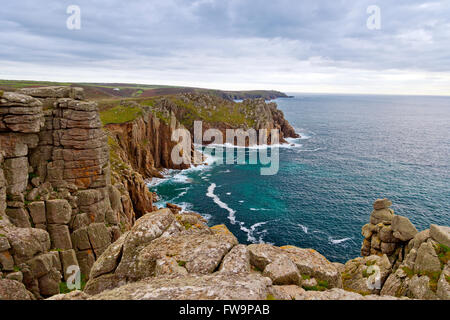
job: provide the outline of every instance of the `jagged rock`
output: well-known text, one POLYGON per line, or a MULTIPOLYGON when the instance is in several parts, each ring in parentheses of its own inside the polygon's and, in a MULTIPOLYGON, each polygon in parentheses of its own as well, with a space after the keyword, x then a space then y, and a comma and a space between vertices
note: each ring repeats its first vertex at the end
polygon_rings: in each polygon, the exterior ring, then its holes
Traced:
POLYGON ((440 226, 433 224, 430 227, 430 235, 433 239, 439 243, 446 245, 448 247, 450 247, 450 227, 442 226, 440 226))
POLYGON ((426 272, 441 272, 441 265, 438 257, 434 248, 432 244, 428 242, 424 242, 426 243, 422 243, 417 251, 417 257, 415 261, 414 270, 417 272, 425 271, 426 272))
POLYGON ((87 300, 90 296, 87 294, 81 291, 77 290, 73 291, 72 291, 66 294, 58 294, 46 299, 47 300, 55 300, 59 301, 66 300, 87 300))
POLYGON ((138 261, 137 263, 136 258, 144 247, 152 241, 162 235, 167 228, 174 222, 174 217, 172 213, 169 209, 163 209, 146 215, 137 220, 135 224, 126 238, 123 247, 123 251, 122 258, 117 268, 116 273, 121 276, 128 277, 126 276, 132 277, 136 274, 138 261))
POLYGON ((108 247, 105 251, 97 260, 94 264, 91 270, 90 274, 90 278, 92 279, 100 276, 114 271, 119 263, 121 255, 122 255, 123 245, 128 235, 128 232, 122 235, 118 240, 108 247))
POLYGON ((0 265, 2 270, 7 271, 12 271, 14 268, 14 260, 11 254, 7 251, 2 251, 4 252, 0 252, 0 265))
POLYGON ((70 221, 72 210, 71 206, 67 200, 59 199, 54 200, 50 200, 46 201, 46 206, 47 222, 51 224, 68 224, 70 221))
POLYGON ((307 275, 323 281, 327 282, 329 287, 342 287, 342 281, 340 273, 334 265, 323 256, 313 249, 304 249, 292 246, 285 246, 281 248, 296 265, 301 275, 307 275))
POLYGON ((257 274, 225 274, 219 273, 215 275, 190 275, 182 277, 176 276, 169 276, 154 278, 150 278, 137 282, 125 285, 113 290, 103 292, 90 298, 92 300, 177 300, 181 299, 194 300, 210 300, 214 299, 227 300, 261 300, 266 299, 268 292, 268 288, 271 284, 270 279, 261 276, 257 274))
POLYGON ((61 274, 55 269, 51 269, 47 274, 39 278, 39 286, 40 294, 44 296, 51 296, 59 293, 59 284, 61 280, 61 274))
POLYGON ((370 238, 375 231, 377 230, 376 226, 370 223, 365 225, 362 228, 362 232, 361 232, 364 238, 370 238))
POLYGON ((34 300, 33 294, 27 290, 23 284, 17 281, 6 279, 0 279, 0 300, 34 300))
POLYGON ((381 241, 385 243, 396 243, 400 240, 395 237, 394 236, 392 226, 384 226, 382 227, 381 227, 378 233, 378 236, 381 241))
POLYGON ((263 272, 263 276, 269 277, 275 285, 282 285, 295 284, 300 285, 301 281, 301 277, 297 267, 287 256, 281 255, 272 262, 266 266, 263 272))
POLYGON ((384 283, 389 275, 392 267, 387 255, 379 256, 373 255, 362 258, 356 258, 347 262, 344 270, 342 274, 343 284, 344 289, 362 294, 374 294, 380 292, 384 283))
POLYGON ((232 248, 230 252, 227 253, 222 262, 220 266, 219 271, 227 273, 246 273, 250 272, 251 268, 250 261, 250 254, 246 246, 241 244, 232 248))
POLYGON ((67 225, 63 225, 51 224, 47 226, 48 232, 50 235, 52 247, 52 249, 60 249, 65 250, 72 249, 72 243, 69 229, 67 225))
POLYGON ((416 273, 411 279, 409 285, 409 291, 410 291, 409 295, 417 299, 434 300, 437 298, 435 293, 430 289, 429 284, 430 280, 428 276, 421 276, 419 277, 416 273))
POLYGON ((140 279, 153 274, 156 261, 165 256, 171 256, 184 266, 189 273, 205 274, 210 273, 216 270, 223 258, 236 243, 227 241, 216 235, 205 232, 199 231, 194 233, 181 233, 167 237, 162 237, 154 240, 143 249, 137 256, 137 268, 136 272, 128 277, 136 279, 140 279))
POLYGON ((54 265, 54 258, 53 254, 49 253, 45 253, 47 254, 42 254, 27 261, 27 265, 29 266, 34 278, 39 278, 50 272, 54 265))
POLYGON ((93 223, 87 227, 87 231, 89 238, 90 243, 97 257, 101 255, 111 243, 111 240, 109 232, 105 224, 103 223, 93 223))
POLYGON ((6 277, 6 279, 13 280, 22 283, 23 279, 23 273, 20 271, 16 271, 18 272, 13 272, 8 274, 6 277))
POLYGON ((0 236, 0 252, 5 251, 11 248, 11 247, 8 240, 5 236, 0 236))
POLYGON ((20 228, 31 228, 30 217, 26 209, 22 208, 7 208, 6 210, 6 214, 7 214, 11 222, 16 226, 20 228))
POLYGON ((392 224, 393 236, 401 240, 402 241, 408 241, 412 239, 418 232, 414 225, 412 224, 408 218, 401 216, 396 215, 392 220, 392 224))
POLYGON ((387 208, 387 209, 374 210, 371 214, 370 221, 371 224, 376 225, 380 223, 383 223, 387 225, 391 224, 392 221, 394 217, 394 213, 392 209, 387 208))
POLYGON ((49 235, 46 231, 38 229, 28 228, 19 228, 7 227, 2 230, 2 234, 4 234, 9 241, 13 255, 14 254, 16 264, 23 263, 35 256, 42 253, 47 252, 50 248, 50 240, 49 235))
POLYGON ((385 209, 389 208, 392 204, 392 202, 385 198, 386 199, 377 199, 373 204, 373 206, 374 210, 378 210, 385 209))
POLYGON ((334 289, 323 291, 304 291, 300 294, 296 295, 295 300, 396 300, 395 297, 382 296, 374 295, 361 295, 357 293, 351 292, 342 289, 336 288, 332 288, 334 289))
POLYGON ((248 248, 250 255, 250 261, 252 265, 258 268, 262 272, 266 266, 276 260, 277 257, 283 254, 283 251, 279 248, 272 245, 266 244, 250 244, 248 248))
POLYGON ((33 202, 30 204, 28 206, 30 213, 32 219, 34 224, 45 224, 47 220, 46 217, 45 204, 42 200, 37 202, 33 202))
POLYGON ((450 300, 450 266, 448 263, 444 268, 438 281, 436 294, 440 299, 445 300, 450 300))

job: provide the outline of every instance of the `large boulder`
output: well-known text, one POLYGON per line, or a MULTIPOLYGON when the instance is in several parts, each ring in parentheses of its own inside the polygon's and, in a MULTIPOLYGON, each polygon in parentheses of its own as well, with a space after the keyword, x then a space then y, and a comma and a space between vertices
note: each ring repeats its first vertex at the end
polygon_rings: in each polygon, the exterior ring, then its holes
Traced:
POLYGON ((448 247, 450 247, 450 227, 446 226, 440 226, 433 224, 430 227, 430 236, 436 241, 448 247))
POLYGON ((379 294, 384 284, 392 269, 391 263, 386 255, 380 256, 372 255, 364 258, 356 258, 347 262, 342 273, 343 285, 344 289, 361 294, 379 294))
POLYGON ((270 279, 257 274, 240 274, 219 273, 212 275, 190 275, 182 277, 178 276, 168 276, 153 278, 148 278, 144 280, 122 286, 113 290, 105 291, 90 298, 90 300, 197 300, 265 300, 268 296, 271 283, 270 279))
POLYGON ((418 232, 414 225, 411 222, 408 218, 401 216, 397 215, 392 219, 392 224, 393 236, 398 239, 402 241, 408 241, 412 239, 418 232))
POLYGON ((0 300, 33 300, 35 299, 32 293, 27 290, 23 284, 17 281, 6 279, 0 279, 0 300))

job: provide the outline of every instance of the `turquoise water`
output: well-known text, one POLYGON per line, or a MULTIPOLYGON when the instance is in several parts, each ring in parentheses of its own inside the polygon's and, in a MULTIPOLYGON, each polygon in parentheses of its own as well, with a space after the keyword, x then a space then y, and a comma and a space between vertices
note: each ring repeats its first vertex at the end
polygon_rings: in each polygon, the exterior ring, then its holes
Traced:
MULTIPOLYGON (((160 205, 166 202, 176 203, 189 210, 196 211, 207 217, 210 225, 225 223, 242 243, 268 242, 277 245, 290 244, 306 248, 314 248, 332 261, 343 262, 359 255, 362 238, 360 231, 362 226, 368 222, 373 201, 377 198, 387 197, 393 201, 393 208, 397 214, 408 216, 421 231, 433 223, 450 225, 450 97, 423 97, 343 95, 297 95, 292 99, 276 99, 280 109, 302 138, 291 142, 295 145, 280 149, 280 168, 278 174, 271 176, 260 176, 260 165, 216 165, 204 166, 182 172, 170 171, 168 179, 152 187, 161 197, 160 205)), ((252 149, 245 152, 259 152, 252 149)))

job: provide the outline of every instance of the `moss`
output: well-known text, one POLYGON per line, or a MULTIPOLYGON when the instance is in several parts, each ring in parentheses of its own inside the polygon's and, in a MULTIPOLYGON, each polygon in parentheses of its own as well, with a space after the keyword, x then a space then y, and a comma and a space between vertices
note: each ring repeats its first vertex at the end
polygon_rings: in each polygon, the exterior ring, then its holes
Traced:
POLYGON ((0 238, 3 237, 7 238, 6 237, 6 235, 2 234, 0 234, 0 238))
POLYGON ((329 285, 328 281, 324 280, 317 280, 317 285, 313 286, 303 286, 303 290, 304 289, 307 291, 324 291, 328 289, 329 289, 329 285))
POLYGON ((181 261, 177 261, 177 262, 180 267, 184 267, 186 265, 186 261, 185 261, 179 260, 181 261))
POLYGON ((366 278, 367 278, 369 277, 377 271, 373 270, 373 272, 369 273, 367 270, 370 268, 367 268, 363 270, 362 273, 363 277, 366 278))
POLYGON ((267 294, 266 299, 267 300, 276 300, 274 296, 271 294, 267 294))
POLYGON ((446 281, 450 284, 450 276, 445 275, 447 276, 445 276, 446 281))
POLYGON ((13 268, 14 272, 18 272, 22 270, 17 266, 14 266, 13 268))
POLYGON ((2 97, 4 92, 5 91, 0 90, 0 97, 2 97))
POLYGON ((441 273, 442 272, 430 272, 420 271, 418 274, 418 275, 423 276, 427 276, 429 279, 429 287, 432 291, 436 292, 437 290, 437 286, 441 273))
POLYGON ((186 230, 188 230, 192 228, 192 225, 188 222, 183 222, 183 226, 184 226, 186 230))
POLYGON ((344 280, 348 280, 351 279, 352 276, 348 273, 344 272, 341 274, 341 278, 344 280))
POLYGON ((376 264, 376 260, 370 260, 366 262, 366 266, 371 266, 376 264))
POLYGON ((257 267, 252 265, 251 267, 253 271, 255 271, 261 273, 264 271, 262 270, 261 269, 257 267))
POLYGON ((447 246, 443 244, 438 244, 435 248, 435 250, 441 263, 441 266, 442 268, 449 262, 450 258, 450 247, 447 246))
POLYGON ((302 279, 307 280, 311 279, 312 278, 308 275, 302 274, 302 279))
MULTIPOLYGON (((60 294, 66 294, 72 291, 76 290, 78 289, 69 289, 66 282, 60 282, 59 287, 60 294)), ((86 285, 86 277, 83 275, 81 275, 81 286, 80 290, 83 291, 86 285)))
POLYGON ((109 109, 100 112, 100 117, 103 125, 112 124, 119 124, 129 122, 134 120, 143 115, 143 111, 141 107, 128 107, 119 105, 109 109))
POLYGON ((411 269, 407 267, 402 267, 402 270, 405 272, 409 279, 411 279, 415 274, 415 272, 411 269))
POLYGON ((38 176, 37 175, 36 173, 29 173, 28 177, 29 179, 30 180, 38 176))

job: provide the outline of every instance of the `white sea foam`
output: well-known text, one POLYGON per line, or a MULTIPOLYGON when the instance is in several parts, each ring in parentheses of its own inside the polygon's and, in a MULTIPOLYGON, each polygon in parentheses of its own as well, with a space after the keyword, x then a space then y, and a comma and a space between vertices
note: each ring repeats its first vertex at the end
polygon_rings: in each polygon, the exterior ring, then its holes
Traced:
POLYGON ((231 195, 231 192, 227 192, 226 195, 231 195))
POLYGON ((338 244, 351 240, 352 238, 335 239, 330 238, 329 237, 329 242, 333 244, 338 244))
POLYGON ((298 226, 300 226, 302 230, 305 234, 308 234, 308 227, 305 226, 301 224, 298 224, 298 226))
POLYGON ((208 188, 206 195, 207 196, 213 199, 214 202, 220 207, 228 211, 229 215, 228 218, 232 224, 235 224, 236 223, 235 214, 236 213, 235 210, 231 209, 226 203, 222 202, 218 196, 214 194, 214 191, 216 187, 216 183, 212 183, 208 188))
POLYGON ((263 230, 259 232, 259 239, 256 238, 254 234, 257 228, 267 223, 267 221, 265 222, 260 222, 253 224, 250 228, 246 228, 242 222, 240 224, 240 229, 245 232, 247 233, 247 238, 249 242, 256 243, 263 243, 263 239, 262 239, 264 234, 267 233, 267 230, 263 230))

